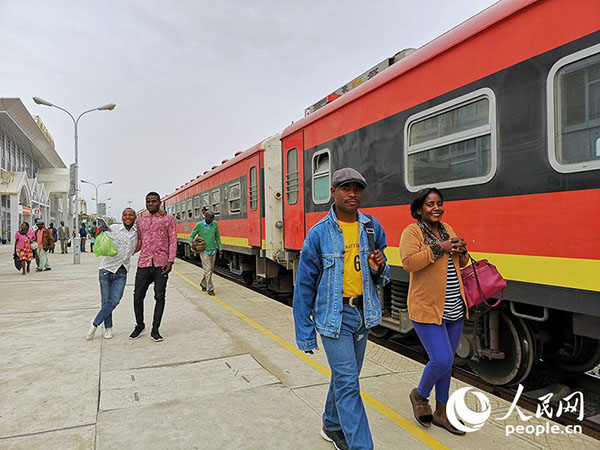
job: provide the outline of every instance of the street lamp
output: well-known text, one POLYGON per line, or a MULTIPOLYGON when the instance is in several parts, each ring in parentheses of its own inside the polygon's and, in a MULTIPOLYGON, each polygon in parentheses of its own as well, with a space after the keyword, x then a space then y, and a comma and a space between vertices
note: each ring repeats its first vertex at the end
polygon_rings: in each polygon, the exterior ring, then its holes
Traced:
MULTIPOLYGON (((74 125, 75 158, 75 173, 74 175, 76 184, 75 189, 75 225, 77 228, 79 216, 79 187, 77 182, 78 178, 78 123, 82 116, 93 111, 102 111, 106 110, 111 111, 117 106, 113 103, 106 104, 99 107, 82 112, 76 119, 69 111, 57 105, 51 103, 38 97, 33 97, 33 100, 36 104, 50 107, 54 107, 68 114, 72 120, 74 125)), ((74 240, 73 259, 73 264, 80 264, 80 238, 77 233, 74 240)))
POLYGON ((96 197, 91 199, 96 201, 96 214, 98 214, 98 188, 103 185, 113 184, 111 183, 113 183, 112 179, 111 181, 104 182, 97 185, 91 182, 83 180, 80 180, 82 184, 83 183, 89 184, 95 187, 96 195, 96 197))

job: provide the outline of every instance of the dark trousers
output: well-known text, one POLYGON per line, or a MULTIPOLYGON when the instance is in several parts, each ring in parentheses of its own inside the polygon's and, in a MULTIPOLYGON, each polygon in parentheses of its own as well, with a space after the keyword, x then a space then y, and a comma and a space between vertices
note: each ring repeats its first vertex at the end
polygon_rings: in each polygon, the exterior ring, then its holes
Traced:
POLYGON ((134 309, 137 326, 144 326, 144 300, 150 284, 154 283, 154 291, 155 305, 152 329, 158 330, 162 319, 165 305, 165 295, 168 276, 161 273, 161 267, 153 267, 138 267, 136 272, 134 292, 134 309))

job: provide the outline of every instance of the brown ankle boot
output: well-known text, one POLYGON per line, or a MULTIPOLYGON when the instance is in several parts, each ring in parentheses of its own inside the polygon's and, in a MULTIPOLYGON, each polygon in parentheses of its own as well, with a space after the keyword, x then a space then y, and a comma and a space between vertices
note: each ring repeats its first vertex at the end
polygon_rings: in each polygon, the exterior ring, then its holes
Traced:
POLYGON ((466 434, 465 432, 458 429, 451 424, 446 414, 446 404, 441 402, 436 402, 436 410, 433 414, 432 423, 437 426, 441 427, 445 429, 449 432, 456 435, 461 436, 466 434))
POLYGON ((410 392, 409 396, 413 409, 414 416, 418 423, 425 427, 430 427, 433 419, 431 405, 430 407, 429 402, 418 394, 418 390, 415 388, 410 392))

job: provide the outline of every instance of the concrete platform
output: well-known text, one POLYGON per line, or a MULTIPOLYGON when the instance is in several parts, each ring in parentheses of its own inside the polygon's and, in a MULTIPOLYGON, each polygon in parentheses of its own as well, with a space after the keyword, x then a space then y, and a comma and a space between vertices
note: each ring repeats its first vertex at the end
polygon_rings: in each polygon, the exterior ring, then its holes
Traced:
MULTIPOLYGON (((0 449, 333 449, 318 435, 329 376, 324 351, 309 357, 294 346, 291 309, 219 277, 215 280, 217 297, 209 297, 199 290, 200 268, 178 261, 169 280, 161 343, 150 341, 148 332, 133 342, 127 338, 134 324, 132 301, 134 273, 130 275, 123 299, 114 314, 114 339, 105 340, 99 331, 93 341, 85 341, 85 334, 100 304, 96 257, 83 253, 81 265, 73 266, 71 255, 50 254, 52 271, 21 276, 12 265, 10 246, 0 246, 0 449)), ((583 436, 506 436, 504 424, 491 419, 503 415, 510 405, 491 397, 493 414, 482 430, 458 438, 438 428, 424 430, 413 421, 407 393, 418 382, 423 366, 369 342, 361 384, 376 448, 534 449, 547 448, 598 449, 599 442, 583 436)), ((146 302, 147 323, 151 321, 153 302, 150 289, 146 302)), ((453 379, 452 391, 465 384, 453 379)))

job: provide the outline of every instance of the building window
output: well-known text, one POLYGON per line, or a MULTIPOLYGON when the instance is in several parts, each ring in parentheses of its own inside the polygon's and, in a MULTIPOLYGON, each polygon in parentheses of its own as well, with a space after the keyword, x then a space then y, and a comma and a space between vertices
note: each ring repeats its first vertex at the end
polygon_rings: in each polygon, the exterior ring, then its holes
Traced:
POLYGON ((251 210, 256 210, 258 203, 258 198, 257 175, 257 170, 256 166, 252 166, 250 169, 249 179, 250 177, 249 190, 249 198, 250 206, 251 210))
POLYGON ((227 198, 229 206, 229 214, 238 214, 241 210, 241 185, 239 181, 228 186, 228 198, 227 198))
POLYGON ((330 198, 330 153, 328 148, 317 152, 313 155, 312 162, 312 182, 313 202, 317 204, 327 203, 330 198))
POLYGON ((193 200, 194 208, 194 216, 195 218, 199 218, 201 214, 200 197, 198 194, 197 196, 195 196, 193 200))
POLYGON ((290 149, 287 154, 287 163, 286 186, 286 191, 288 202, 288 204, 292 205, 297 203, 298 199, 299 186, 298 163, 298 159, 297 148, 290 149))
POLYGON ((554 169, 563 173, 592 170, 600 168, 600 44, 598 44, 560 59, 550 70, 547 82, 548 114, 548 128, 549 160, 554 169))
POLYGON ((211 199, 212 211, 216 216, 220 215, 221 211, 221 193, 220 189, 216 189, 211 192, 211 199))
POLYGON ((492 179, 495 173, 497 164, 496 144, 495 97, 490 89, 484 88, 432 108, 412 116, 407 120, 405 127, 405 182, 409 191, 416 192, 422 188, 434 185, 440 188, 445 188, 485 183, 492 179))

